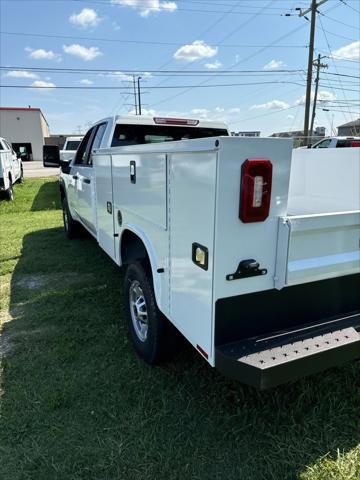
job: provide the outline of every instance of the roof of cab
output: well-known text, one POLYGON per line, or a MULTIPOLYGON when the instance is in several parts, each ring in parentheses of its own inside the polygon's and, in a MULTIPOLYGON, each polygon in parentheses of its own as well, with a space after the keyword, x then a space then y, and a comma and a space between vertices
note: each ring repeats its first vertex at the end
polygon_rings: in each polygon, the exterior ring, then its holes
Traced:
MULTIPOLYGON (((127 115, 129 116, 121 115, 117 115, 111 118, 112 121, 117 124, 122 124, 145 125, 160 125, 155 122, 154 118, 159 118, 163 119, 174 120, 174 118, 158 116, 158 117, 127 115)), ((210 128, 223 129, 228 130, 228 126, 223 122, 205 121, 201 119, 194 119, 182 118, 178 117, 176 120, 195 120, 199 122, 197 125, 188 125, 189 127, 194 128, 210 128)), ((105 118, 95 123, 97 124, 102 123, 109 120, 110 118, 105 118)), ((175 123, 168 126, 177 126, 175 123)), ((179 126, 187 126, 185 125, 179 124, 179 126)))

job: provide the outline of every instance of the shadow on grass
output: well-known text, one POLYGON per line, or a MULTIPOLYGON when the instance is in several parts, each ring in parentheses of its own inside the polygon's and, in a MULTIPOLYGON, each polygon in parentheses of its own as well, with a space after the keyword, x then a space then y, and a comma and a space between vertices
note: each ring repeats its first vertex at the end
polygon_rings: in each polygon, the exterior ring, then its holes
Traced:
POLYGON ((37 193, 31 206, 31 211, 38 211, 47 210, 60 209, 61 205, 59 191, 59 183, 54 181, 50 181, 52 182, 47 182, 42 185, 37 193))
POLYGON ((359 365, 353 364, 266 392, 259 392, 226 379, 213 370, 188 346, 174 362, 160 367, 149 367, 137 359, 127 339, 122 319, 121 291, 122 273, 89 237, 69 242, 59 227, 32 232, 24 237, 22 254, 11 280, 10 321, 5 325, 2 344, 6 352, 2 384, 0 428, 0 478, 15 480, 26 479, 46 480, 159 479, 293 480, 311 464, 328 453, 335 455, 338 448, 345 453, 357 445, 359 438, 356 386, 359 374, 359 365))

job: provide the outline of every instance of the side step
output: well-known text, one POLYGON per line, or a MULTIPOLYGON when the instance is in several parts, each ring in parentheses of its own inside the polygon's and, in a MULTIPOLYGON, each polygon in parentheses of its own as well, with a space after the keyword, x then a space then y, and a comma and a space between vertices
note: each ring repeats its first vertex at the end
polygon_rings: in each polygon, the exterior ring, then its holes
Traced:
POLYGON ((343 363, 360 357, 360 314, 355 314, 343 318, 305 326, 289 331, 275 332, 270 335, 252 338, 216 347, 215 367, 226 375, 261 389, 272 387, 343 363))

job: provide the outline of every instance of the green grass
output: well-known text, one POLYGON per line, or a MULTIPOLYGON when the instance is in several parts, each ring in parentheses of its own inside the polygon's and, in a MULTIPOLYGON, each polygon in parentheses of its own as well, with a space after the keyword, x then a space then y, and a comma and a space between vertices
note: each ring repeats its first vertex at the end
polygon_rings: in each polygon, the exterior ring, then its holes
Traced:
POLYGON ((0 407, 0 480, 7 480, 115 480, 167 479, 218 480, 345 480, 360 479, 359 364, 353 363, 294 383, 261 393, 225 378, 209 367, 192 348, 186 346, 173 363, 151 368, 136 357, 124 331, 121 304, 122 273, 97 246, 95 241, 87 237, 72 241, 66 239, 62 230, 56 181, 52 179, 35 179, 15 187, 15 203, 2 201, 0 207, 1 234, 0 245, 2 352, 0 407))

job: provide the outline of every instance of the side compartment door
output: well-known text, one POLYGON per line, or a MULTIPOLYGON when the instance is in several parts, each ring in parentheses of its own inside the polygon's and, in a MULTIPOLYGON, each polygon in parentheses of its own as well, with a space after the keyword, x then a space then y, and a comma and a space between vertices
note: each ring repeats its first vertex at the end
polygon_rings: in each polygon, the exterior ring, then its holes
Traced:
POLYGON ((216 152, 203 152, 199 154, 194 153, 184 154, 174 154, 170 156, 169 190, 170 218, 170 318, 173 322, 192 344, 211 362, 213 353, 212 340, 212 303, 213 281, 214 233, 216 186, 216 152))

